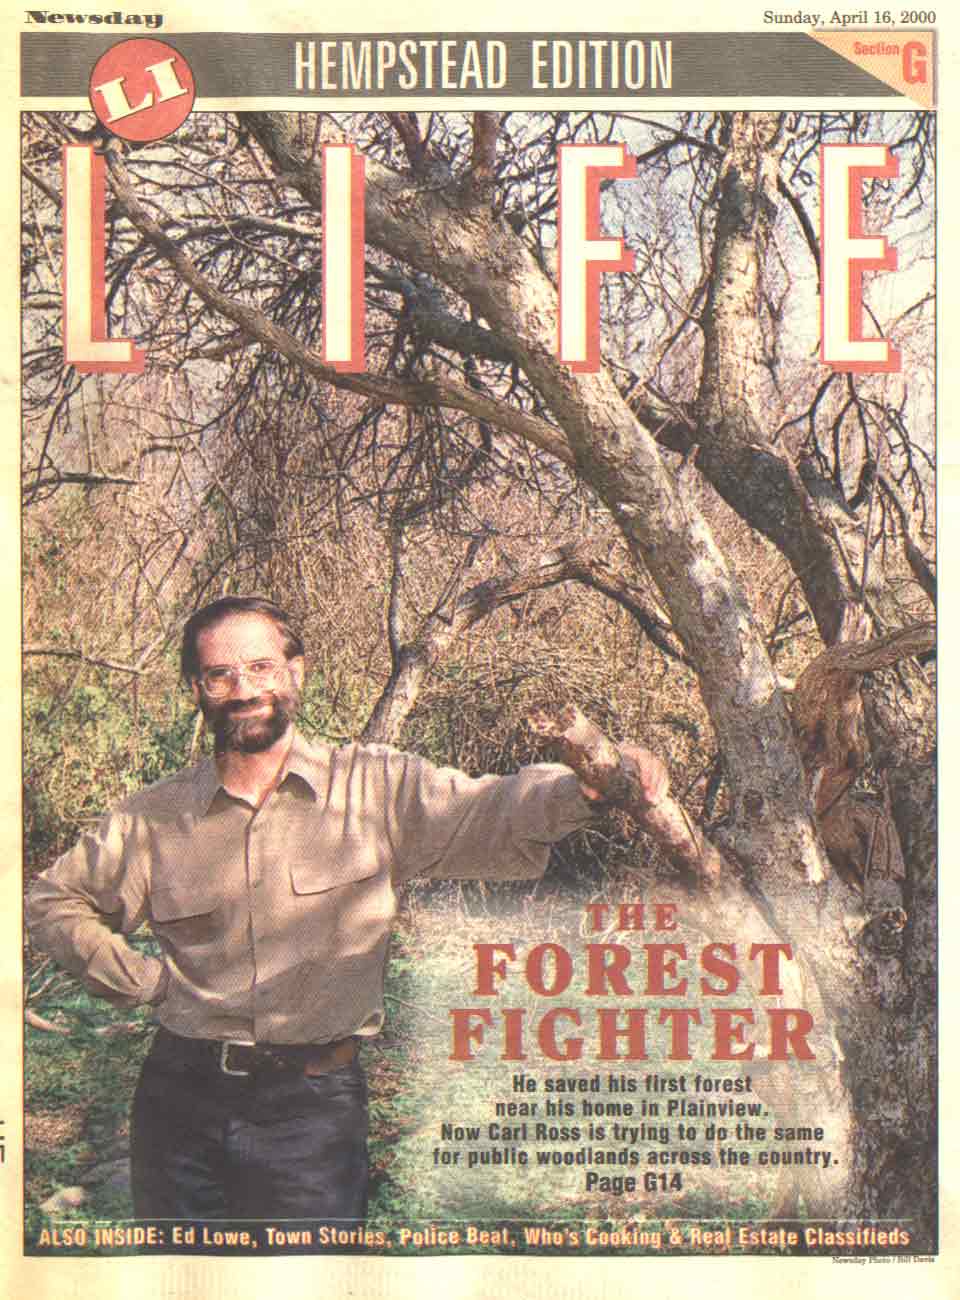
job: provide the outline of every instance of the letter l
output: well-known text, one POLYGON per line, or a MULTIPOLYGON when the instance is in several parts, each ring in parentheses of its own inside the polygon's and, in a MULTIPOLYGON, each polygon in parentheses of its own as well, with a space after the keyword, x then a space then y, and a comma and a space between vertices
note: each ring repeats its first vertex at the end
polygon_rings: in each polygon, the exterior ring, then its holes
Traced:
POLYGON ((143 373, 146 355, 129 339, 106 339, 105 272, 104 160, 89 145, 65 145, 63 149, 63 328, 64 362, 82 372, 143 373))

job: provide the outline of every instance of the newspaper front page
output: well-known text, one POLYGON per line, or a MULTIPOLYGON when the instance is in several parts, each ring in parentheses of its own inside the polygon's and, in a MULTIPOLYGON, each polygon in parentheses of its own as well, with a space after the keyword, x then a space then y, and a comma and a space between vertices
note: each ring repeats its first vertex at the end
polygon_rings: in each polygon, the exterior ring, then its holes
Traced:
MULTIPOLYGON (((950 1294, 949 1148, 941 1141, 939 991, 937 842, 937 496, 949 482, 938 291, 949 240, 941 103, 951 73, 943 14, 930 10, 583 11, 321 12, 302 6, 112 8, 10 10, 5 131, 20 262, 8 288, 9 513, 10 699, 21 700, 22 748, 10 709, 9 884, 8 1046, 0 1147, 10 1294, 252 1294, 266 1285, 380 1296, 434 1289, 607 1296, 636 1282, 685 1295, 715 1267, 733 1285, 950 1294), (220 1051, 228 1088, 260 1087, 263 1010, 308 1024, 313 987, 358 1046, 369 1089, 369 1199, 365 1216, 224 1212, 138 1217, 130 1184, 130 1103, 158 1023, 178 1030, 173 996, 119 993, 144 970, 184 984, 209 1017, 250 1009, 251 1057, 220 1051), (250 837, 238 851, 184 801, 112 850, 109 809, 210 756, 220 674, 226 693, 262 691, 252 709, 286 719, 323 755, 417 753, 449 784, 494 773, 488 791, 553 780, 550 807, 439 817, 417 862, 389 854, 422 808, 393 790, 360 816, 334 785, 308 789, 317 817, 341 819, 349 860, 289 832, 260 880, 250 837), (285 696, 261 659, 179 673, 183 622, 211 600, 258 595, 282 605, 302 637, 303 686, 285 696), (21 924, 22 898, 58 859, 74 864, 54 940, 21 924), (387 933, 382 996, 362 985, 387 933), (580 781, 534 767, 564 762, 580 781), (290 896, 265 908, 260 887, 290 896)), ((250 826, 300 779, 281 769, 250 826)), ((289 1071, 295 1028, 266 1048, 289 1071)), ((170 1148, 190 1143, 188 1114, 169 1127, 170 1148)), ((215 1162, 237 1157, 229 1120, 215 1162)))

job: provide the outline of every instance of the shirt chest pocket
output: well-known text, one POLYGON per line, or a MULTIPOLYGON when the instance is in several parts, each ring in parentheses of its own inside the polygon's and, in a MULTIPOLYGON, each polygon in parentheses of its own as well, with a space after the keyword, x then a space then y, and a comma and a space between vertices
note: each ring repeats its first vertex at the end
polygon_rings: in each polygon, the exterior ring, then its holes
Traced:
POLYGON ((388 865, 377 863, 375 855, 368 858, 331 859, 322 863, 294 862, 290 869, 293 908, 299 920, 327 951, 336 950, 344 960, 351 955, 367 954, 382 944, 388 927, 396 911, 396 901, 388 865))
POLYGON ((153 886, 151 893, 151 924, 158 937, 165 938, 178 947, 203 945, 215 942, 221 937, 222 921, 219 915, 219 900, 215 892, 207 888, 185 882, 153 886))
POLYGON ((351 857, 334 857, 324 862, 294 861, 289 869, 293 894, 307 896, 358 886, 365 892, 379 884, 389 883, 389 871, 373 857, 351 857))

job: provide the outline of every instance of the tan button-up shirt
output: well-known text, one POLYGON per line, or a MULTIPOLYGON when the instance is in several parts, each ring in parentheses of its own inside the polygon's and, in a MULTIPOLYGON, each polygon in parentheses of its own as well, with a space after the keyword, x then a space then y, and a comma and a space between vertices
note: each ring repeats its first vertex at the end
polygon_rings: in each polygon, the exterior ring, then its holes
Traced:
POLYGON ((28 899, 27 918, 33 940, 96 993, 124 1006, 156 1002, 161 1023, 181 1036, 286 1043, 324 1043, 352 1034, 373 1035, 383 1024, 383 970, 391 922, 397 909, 393 886, 412 877, 534 879, 545 869, 550 844, 589 821, 592 811, 570 769, 550 764, 528 766, 511 776, 472 778, 384 746, 312 746, 297 735, 278 785, 257 811, 222 788, 212 758, 131 796, 36 881, 28 899), (163 961, 137 953, 124 939, 146 919, 163 949, 163 961))

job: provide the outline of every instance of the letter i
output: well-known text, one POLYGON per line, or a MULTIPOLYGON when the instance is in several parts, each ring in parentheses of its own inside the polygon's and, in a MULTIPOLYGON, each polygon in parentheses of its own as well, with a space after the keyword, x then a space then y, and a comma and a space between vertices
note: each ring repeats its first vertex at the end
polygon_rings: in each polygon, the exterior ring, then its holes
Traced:
POLYGON ((364 189, 364 158, 349 144, 328 144, 323 146, 323 355, 326 362, 342 373, 359 373, 365 369, 364 346, 365 307, 364 300, 364 256, 365 234, 364 189))

